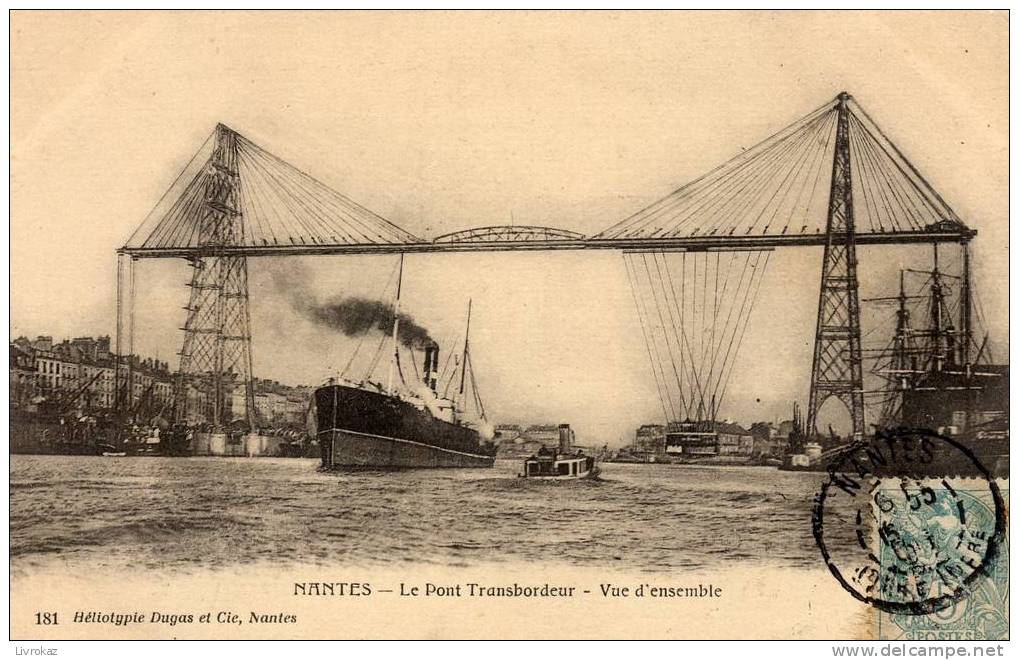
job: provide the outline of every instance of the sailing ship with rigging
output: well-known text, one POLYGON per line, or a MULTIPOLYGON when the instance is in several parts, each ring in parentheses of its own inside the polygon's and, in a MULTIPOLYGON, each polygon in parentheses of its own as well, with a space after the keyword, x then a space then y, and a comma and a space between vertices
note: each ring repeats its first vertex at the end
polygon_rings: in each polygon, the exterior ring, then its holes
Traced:
POLYGON ((471 304, 468 305, 467 328, 460 360, 460 380, 457 395, 449 397, 438 392, 439 366, 439 346, 431 344, 424 347, 423 373, 421 386, 412 391, 401 370, 398 336, 400 319, 399 306, 404 259, 401 255, 394 304, 391 359, 386 387, 366 379, 361 382, 338 382, 334 379, 314 392, 314 404, 323 469, 387 469, 463 467, 480 468, 493 467, 496 451, 494 443, 483 439, 484 409, 477 391, 471 364, 469 339, 471 304), (468 384, 479 418, 472 420, 466 413, 468 384), (405 388, 399 391, 394 385, 394 375, 398 377, 405 388))
POLYGON ((1009 368, 1007 364, 993 364, 987 333, 979 343, 975 341, 974 325, 980 314, 979 306, 974 306, 974 292, 971 283, 968 245, 962 248, 961 274, 952 274, 942 270, 935 245, 932 270, 900 270, 899 291, 895 296, 867 299, 863 302, 895 305, 895 329, 889 344, 877 349, 874 373, 886 380, 886 386, 880 393, 883 399, 879 426, 885 428, 903 427, 927 429, 952 438, 969 448, 992 473, 999 475, 1008 473, 1009 368), (906 276, 922 276, 923 283, 917 292, 907 293, 906 276), (959 295, 953 297, 952 290, 957 286, 959 295))

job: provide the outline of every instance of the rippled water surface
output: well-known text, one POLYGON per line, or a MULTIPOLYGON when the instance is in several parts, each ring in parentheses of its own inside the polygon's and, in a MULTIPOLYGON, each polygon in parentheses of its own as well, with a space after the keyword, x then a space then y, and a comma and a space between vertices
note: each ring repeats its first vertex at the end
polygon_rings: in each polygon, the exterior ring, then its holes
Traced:
POLYGON ((651 571, 745 562, 790 567, 817 567, 820 558, 811 533, 811 504, 822 474, 780 472, 773 468, 603 464, 601 479, 569 482, 537 482, 518 479, 519 461, 499 461, 493 469, 328 473, 316 472, 317 460, 273 459, 21 456, 11 456, 11 552, 14 571, 60 562, 105 568, 124 566, 167 568, 229 567, 255 562, 367 565, 411 562, 463 565, 497 562, 556 561, 592 566, 618 566, 651 571))

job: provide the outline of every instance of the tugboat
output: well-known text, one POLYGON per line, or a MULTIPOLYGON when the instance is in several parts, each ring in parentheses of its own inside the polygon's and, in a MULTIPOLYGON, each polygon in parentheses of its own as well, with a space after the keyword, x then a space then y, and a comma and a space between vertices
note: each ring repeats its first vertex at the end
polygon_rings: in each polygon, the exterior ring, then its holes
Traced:
POLYGON ((585 455, 582 450, 572 451, 573 432, 568 424, 559 424, 559 446, 555 448, 541 447, 536 454, 525 460, 523 473, 518 477, 548 480, 570 480, 596 477, 599 471, 594 457, 585 455))

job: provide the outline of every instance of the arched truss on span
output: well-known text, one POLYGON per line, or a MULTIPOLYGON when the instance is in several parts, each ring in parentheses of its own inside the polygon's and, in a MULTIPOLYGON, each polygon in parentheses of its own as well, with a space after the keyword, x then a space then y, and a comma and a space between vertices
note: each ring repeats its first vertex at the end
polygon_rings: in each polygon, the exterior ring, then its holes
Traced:
POLYGON ((583 240, 584 236, 580 233, 562 229, 540 226, 490 226, 466 229, 441 235, 432 240, 435 244, 446 244, 508 242, 517 243, 554 241, 558 240, 571 241, 583 240))

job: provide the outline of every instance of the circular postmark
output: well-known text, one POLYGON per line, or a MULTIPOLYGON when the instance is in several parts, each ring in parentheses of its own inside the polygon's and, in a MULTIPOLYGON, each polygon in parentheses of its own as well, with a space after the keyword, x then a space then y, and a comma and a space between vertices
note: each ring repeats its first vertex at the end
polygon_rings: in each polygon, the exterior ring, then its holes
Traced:
POLYGON ((824 560, 836 580, 855 598, 892 614, 928 614, 948 608, 969 594, 977 580, 988 573, 1004 536, 1005 509, 1001 494, 992 477, 969 449, 950 438, 922 429, 897 429, 879 432, 874 438, 847 446, 828 466, 828 476, 816 498, 813 511, 813 533, 824 560), (973 497, 985 502, 992 515, 977 515, 973 508, 973 497), (952 477, 967 475, 965 480, 952 477))

